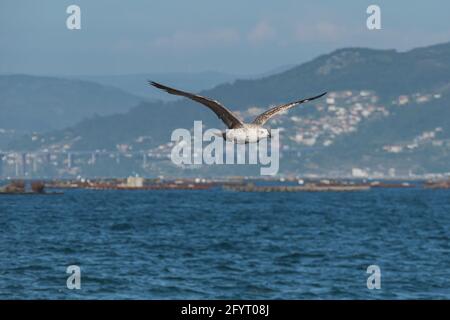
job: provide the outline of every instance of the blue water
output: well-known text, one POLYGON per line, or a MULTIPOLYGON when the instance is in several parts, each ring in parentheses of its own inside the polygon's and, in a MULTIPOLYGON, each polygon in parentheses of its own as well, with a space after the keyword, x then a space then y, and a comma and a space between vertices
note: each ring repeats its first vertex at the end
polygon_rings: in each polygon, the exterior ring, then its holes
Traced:
POLYGON ((0 196, 0 298, 5 299, 172 299, 220 298, 227 299, 369 299, 450 298, 450 190, 376 189, 366 192, 342 193, 239 193, 216 190, 204 191, 104 191, 72 190, 61 196, 0 196), (66 286, 66 267, 73 264, 81 266, 81 290, 69 290, 66 286), (374 264, 381 268, 381 289, 367 290, 367 267, 374 264))

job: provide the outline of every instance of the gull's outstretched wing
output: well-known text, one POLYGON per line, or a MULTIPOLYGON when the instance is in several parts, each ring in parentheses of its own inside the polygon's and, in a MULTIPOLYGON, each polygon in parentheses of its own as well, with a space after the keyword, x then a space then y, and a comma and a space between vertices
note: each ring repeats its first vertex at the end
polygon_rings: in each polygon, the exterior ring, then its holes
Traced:
POLYGON ((243 124, 232 112, 222 105, 217 101, 201 96, 187 92, 182 91, 172 88, 166 86, 149 80, 149 84, 157 88, 165 91, 171 94, 186 97, 202 104, 206 106, 214 112, 226 125, 229 129, 241 127, 243 124))
POLYGON ((257 117, 255 119, 252 124, 261 125, 265 124, 268 120, 274 116, 279 113, 287 110, 300 104, 314 100, 319 98, 325 95, 328 92, 326 92, 317 96, 297 101, 290 103, 277 106, 270 109, 261 114, 257 117))

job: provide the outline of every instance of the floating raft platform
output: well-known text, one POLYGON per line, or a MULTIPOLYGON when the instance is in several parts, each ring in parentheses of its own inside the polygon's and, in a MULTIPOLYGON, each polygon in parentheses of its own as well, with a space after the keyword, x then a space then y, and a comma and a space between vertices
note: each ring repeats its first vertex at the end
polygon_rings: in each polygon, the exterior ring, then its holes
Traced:
POLYGON ((366 191, 371 189, 370 185, 315 185, 293 186, 263 186, 247 185, 242 186, 223 186, 224 190, 227 190, 241 192, 339 192, 362 191, 366 191))
POLYGON ((208 185, 204 184, 205 185, 187 184, 158 184, 140 187, 133 187, 113 185, 108 185, 96 184, 97 185, 88 186, 83 189, 94 190, 135 190, 133 191, 142 190, 206 190, 210 189, 215 186, 211 184, 208 185))
POLYGON ((17 196, 15 195, 22 196, 49 196, 62 195, 65 193, 61 192, 46 192, 42 193, 34 192, 0 192, 0 196, 5 195, 12 195, 17 196))

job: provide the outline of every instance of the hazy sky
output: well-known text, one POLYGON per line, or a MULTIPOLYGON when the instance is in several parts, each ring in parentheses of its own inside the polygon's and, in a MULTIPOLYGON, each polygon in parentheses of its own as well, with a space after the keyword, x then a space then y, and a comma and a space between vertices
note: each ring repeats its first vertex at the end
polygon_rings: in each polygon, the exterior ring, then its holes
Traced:
POLYGON ((403 50, 450 40, 450 0, 413 1, 399 0, 376 1, 356 0, 337 1, 325 0, 229 0, 225 1, 211 0, 69 0, 0 0, 0 73, 20 73, 66 75, 89 74, 119 74, 157 72, 189 71, 194 72, 212 70, 238 74, 261 73, 279 66, 302 63, 321 54, 346 46, 363 46, 377 48, 392 48, 403 50), (381 8, 382 30, 369 31, 366 26, 366 8, 371 4, 378 4, 381 8), (66 8, 73 3, 81 7, 81 30, 67 30, 66 25, 66 8))

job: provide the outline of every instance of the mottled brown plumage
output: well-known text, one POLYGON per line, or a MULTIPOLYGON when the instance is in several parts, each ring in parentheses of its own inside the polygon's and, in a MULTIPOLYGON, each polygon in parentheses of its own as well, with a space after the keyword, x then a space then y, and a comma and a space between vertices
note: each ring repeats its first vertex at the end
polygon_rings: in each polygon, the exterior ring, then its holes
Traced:
POLYGON ((319 98, 325 95, 326 93, 326 92, 317 96, 305 99, 304 99, 290 103, 277 106, 270 109, 261 114, 257 117, 255 119, 252 124, 260 125, 260 126, 265 124, 268 120, 277 114, 287 110, 291 108, 300 104, 314 100, 319 98))

